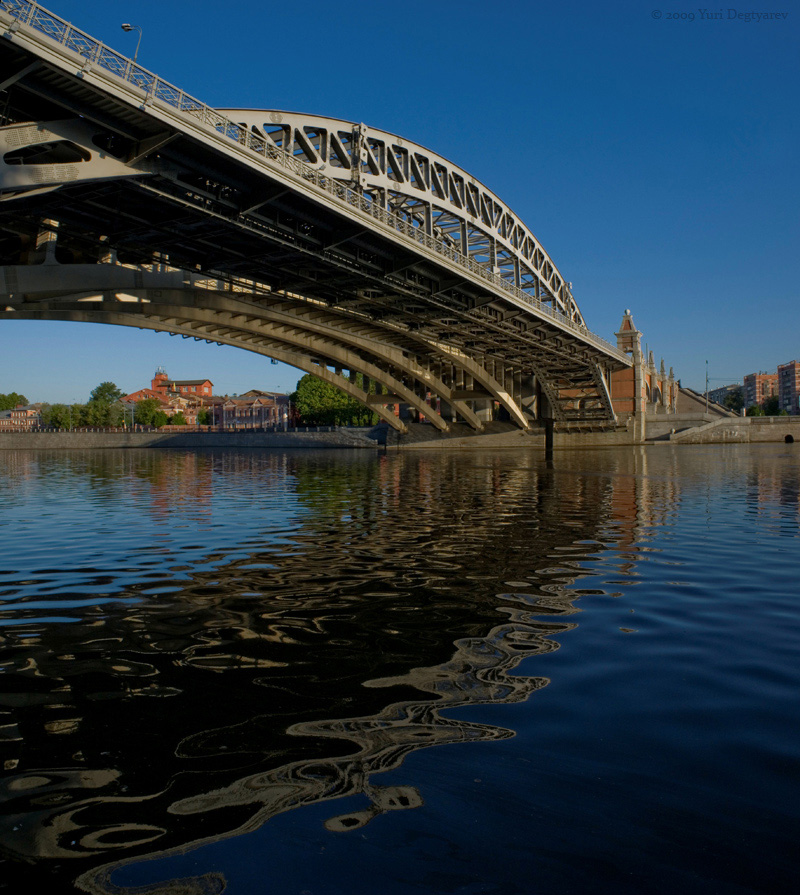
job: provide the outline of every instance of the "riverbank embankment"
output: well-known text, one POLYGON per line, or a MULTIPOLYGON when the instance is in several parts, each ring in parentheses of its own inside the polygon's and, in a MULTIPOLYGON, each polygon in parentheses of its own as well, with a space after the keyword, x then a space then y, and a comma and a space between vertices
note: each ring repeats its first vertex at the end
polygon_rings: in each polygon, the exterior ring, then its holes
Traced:
POLYGON ((286 449, 311 448, 376 449, 382 434, 371 428, 331 428, 323 430, 276 432, 184 432, 172 433, 162 430, 143 432, 68 431, 0 433, 0 450, 70 450, 150 448, 191 450, 257 448, 286 449))
POLYGON ((800 416, 772 416, 770 417, 751 417, 718 419, 705 425, 687 429, 670 435, 669 444, 697 444, 795 442, 800 442, 800 416))
MULTIPOLYGON (((477 432, 464 423, 454 423, 444 434, 425 423, 411 423, 404 434, 383 425, 361 428, 337 427, 279 432, 175 432, 65 431, 0 433, 0 450, 73 450, 150 448, 192 450, 233 449, 353 449, 428 450, 434 449, 483 450, 519 449, 545 450, 545 430, 539 427, 522 430, 511 422, 488 422, 483 431, 477 432)), ((725 418, 693 425, 673 433, 648 424, 645 443, 690 444, 757 443, 800 441, 800 417, 770 417, 725 418)), ((611 447, 637 444, 630 420, 628 425, 606 428, 574 425, 556 429, 554 433, 554 449, 611 447)), ((674 417, 667 421, 673 428, 688 422, 674 417)))

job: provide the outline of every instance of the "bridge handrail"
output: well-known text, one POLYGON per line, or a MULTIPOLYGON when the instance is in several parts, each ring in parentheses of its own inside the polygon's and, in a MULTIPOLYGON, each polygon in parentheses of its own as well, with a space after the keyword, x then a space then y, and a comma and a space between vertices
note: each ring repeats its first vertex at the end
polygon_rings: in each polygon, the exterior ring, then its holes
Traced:
POLYGON ((548 317, 559 325, 577 333, 608 353, 628 364, 630 359, 614 345, 504 278, 455 249, 443 240, 424 232, 422 228, 383 208, 363 194, 341 182, 318 171, 279 147, 227 118, 211 107, 145 69, 32 0, 0 0, 0 7, 22 23, 31 27, 75 53, 146 93, 145 103, 158 100, 201 121, 219 136, 225 137, 280 166, 347 205, 356 208, 384 225, 445 258, 548 317))

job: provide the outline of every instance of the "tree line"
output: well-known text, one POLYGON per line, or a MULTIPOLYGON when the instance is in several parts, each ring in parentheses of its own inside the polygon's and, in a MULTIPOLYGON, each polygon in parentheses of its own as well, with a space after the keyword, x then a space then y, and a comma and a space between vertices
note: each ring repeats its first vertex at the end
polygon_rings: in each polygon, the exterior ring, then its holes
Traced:
MULTIPOLYGON (((186 425, 187 421, 181 410, 169 417, 162 409, 160 402, 155 398, 148 398, 138 402, 132 408, 121 403, 124 392, 112 382, 108 381, 99 384, 91 393, 89 400, 83 404, 45 403, 41 405, 40 416, 42 426, 59 429, 120 427, 133 424, 159 428, 165 425, 186 425)), ((0 395, 0 410, 11 409, 28 403, 26 396, 14 392, 0 395)), ((198 424, 211 425, 214 417, 209 409, 202 409, 198 415, 198 424)))
POLYGON ((0 394, 0 411, 10 410, 22 405, 28 405, 28 400, 24 395, 14 392, 6 394, 0 394))
MULTIPOLYGON (((170 417, 162 410, 160 402, 154 398, 143 399, 131 407, 120 402, 125 393, 112 382, 108 381, 99 384, 92 392, 87 403, 57 403, 41 405, 40 415, 43 427, 59 429, 120 427, 133 424, 151 427, 160 427, 166 425, 186 425, 186 419, 180 410, 170 417)), ((370 426, 376 424, 379 418, 376 413, 343 391, 311 374, 306 374, 298 381, 296 390, 290 397, 300 423, 307 425, 370 426)), ((13 392, 6 395, 0 394, 0 411, 29 403, 24 395, 13 392)), ((198 425, 213 425, 213 411, 204 408, 198 414, 198 425)), ((355 375, 354 384, 360 388, 364 388, 364 379, 361 373, 355 375)), ((373 381, 369 385, 369 393, 376 393, 376 385, 373 381)))
MULTIPOLYGON (((787 411, 780 408, 778 396, 771 396, 764 401, 761 405, 752 405, 745 410, 747 416, 783 416, 788 415, 787 411)), ((744 407, 744 389, 740 386, 730 391, 725 397, 723 401, 723 406, 739 414, 744 407)))

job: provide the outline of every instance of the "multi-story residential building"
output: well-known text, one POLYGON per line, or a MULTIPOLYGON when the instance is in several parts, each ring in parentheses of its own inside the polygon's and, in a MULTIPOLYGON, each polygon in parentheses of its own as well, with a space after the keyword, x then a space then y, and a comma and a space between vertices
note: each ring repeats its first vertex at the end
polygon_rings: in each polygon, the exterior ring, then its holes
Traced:
POLYGON ((767 399, 778 394, 778 374, 760 372, 746 375, 743 380, 744 396, 744 408, 763 405, 767 399))
POLYGON ((708 396, 709 401, 720 405, 724 405, 725 398, 742 387, 737 384, 730 384, 710 390, 709 389, 708 396))
POLYGON ((789 414, 796 415, 800 413, 800 361, 794 360, 777 367, 779 409, 786 410, 789 414))

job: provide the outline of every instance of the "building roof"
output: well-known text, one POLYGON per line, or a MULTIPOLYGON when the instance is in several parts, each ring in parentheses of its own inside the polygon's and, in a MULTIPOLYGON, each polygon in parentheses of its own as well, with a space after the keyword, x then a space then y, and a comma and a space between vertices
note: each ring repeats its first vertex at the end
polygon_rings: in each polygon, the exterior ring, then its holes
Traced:
POLYGON ((268 391, 257 389, 251 389, 246 392, 238 396, 243 398, 252 397, 266 397, 274 399, 286 398, 289 396, 283 393, 272 391, 268 391))
POLYGON ((246 396, 228 397, 224 398, 222 403, 226 405, 243 406, 249 406, 257 404, 261 404, 265 406, 276 403, 271 395, 258 395, 256 396, 246 396))
POLYGON ((119 399, 124 402, 137 402, 146 398, 154 398, 160 402, 164 402, 164 396, 162 392, 154 390, 150 388, 142 388, 119 399))

